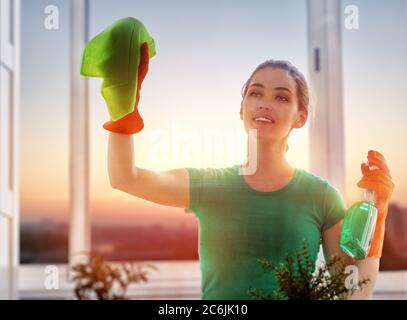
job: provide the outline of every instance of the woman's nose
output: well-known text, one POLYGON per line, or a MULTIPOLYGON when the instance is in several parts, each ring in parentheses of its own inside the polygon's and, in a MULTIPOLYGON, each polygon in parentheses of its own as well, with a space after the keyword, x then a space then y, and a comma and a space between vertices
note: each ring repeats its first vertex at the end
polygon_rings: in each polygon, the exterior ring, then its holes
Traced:
POLYGON ((266 107, 260 106, 259 109, 264 110, 262 109, 269 110, 269 107, 266 107))

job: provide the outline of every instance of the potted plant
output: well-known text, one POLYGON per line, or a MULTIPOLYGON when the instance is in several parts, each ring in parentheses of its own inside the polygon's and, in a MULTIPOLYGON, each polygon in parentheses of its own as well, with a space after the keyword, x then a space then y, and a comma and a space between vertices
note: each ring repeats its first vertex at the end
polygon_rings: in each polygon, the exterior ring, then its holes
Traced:
MULTIPOLYGON (((343 258, 338 255, 334 255, 329 262, 320 267, 315 270, 315 264, 310 261, 307 242, 304 240, 300 249, 295 251, 295 258, 289 255, 284 258, 284 262, 277 266, 273 262, 266 258, 260 258, 257 260, 262 266, 265 272, 273 272, 278 285, 277 289, 270 293, 264 293, 255 288, 250 288, 247 292, 252 299, 269 300, 341 300, 345 299, 356 290, 355 286, 350 289, 346 287, 345 282, 347 275, 345 272, 346 265, 343 258)), ((357 282, 360 289, 371 280, 365 279, 357 282)))
POLYGON ((77 263, 71 268, 74 273, 72 281, 76 282, 74 290, 76 299, 85 300, 95 299, 102 300, 127 300, 126 293, 128 286, 132 283, 137 283, 143 281, 148 282, 147 273, 142 267, 158 270, 156 266, 150 264, 120 263, 106 262, 101 255, 95 252, 85 253, 89 258, 87 263, 77 263))

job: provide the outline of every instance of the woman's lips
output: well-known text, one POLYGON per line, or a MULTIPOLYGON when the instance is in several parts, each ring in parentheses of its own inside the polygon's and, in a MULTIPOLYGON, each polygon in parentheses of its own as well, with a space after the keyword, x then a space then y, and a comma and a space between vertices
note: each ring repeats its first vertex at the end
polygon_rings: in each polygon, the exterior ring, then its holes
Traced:
POLYGON ((265 125, 265 126, 274 124, 274 120, 273 120, 268 117, 257 116, 259 117, 253 117, 253 122, 259 125, 265 125))

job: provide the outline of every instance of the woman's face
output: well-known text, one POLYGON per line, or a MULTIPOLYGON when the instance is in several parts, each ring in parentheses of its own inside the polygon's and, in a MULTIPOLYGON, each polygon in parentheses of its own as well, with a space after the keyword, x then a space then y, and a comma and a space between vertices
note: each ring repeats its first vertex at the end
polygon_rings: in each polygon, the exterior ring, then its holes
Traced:
POLYGON ((246 132, 250 129, 257 129, 257 139, 274 140, 278 140, 286 138, 293 128, 301 128, 305 123, 307 118, 307 114, 306 110, 299 110, 296 92, 296 85, 295 81, 286 70, 278 69, 267 67, 256 72, 253 76, 241 105, 240 116, 243 121, 246 132))

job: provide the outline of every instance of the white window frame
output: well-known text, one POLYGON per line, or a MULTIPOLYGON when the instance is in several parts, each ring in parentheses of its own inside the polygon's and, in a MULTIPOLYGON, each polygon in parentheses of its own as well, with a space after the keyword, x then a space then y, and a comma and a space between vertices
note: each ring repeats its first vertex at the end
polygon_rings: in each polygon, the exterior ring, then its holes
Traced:
POLYGON ((19 178, 19 151, 18 147, 19 135, 19 105, 20 63, 20 22, 19 18, 20 0, 1 0, 0 7, 0 118, 0 171, 0 224, 0 299, 18 299, 17 291, 19 260, 19 178))
MULTIPOLYGON (((342 63, 342 28, 343 18, 341 10, 341 0, 308 0, 307 6, 308 42, 308 51, 310 83, 311 88, 317 93, 317 112, 314 119, 310 118, 310 171, 330 181, 338 190, 341 194, 345 195, 345 143, 343 110, 342 63)), ((380 271, 376 281, 373 298, 388 297, 407 299, 407 271, 380 271)), ((321 249, 318 256, 318 261, 325 261, 321 249)))
MULTIPOLYGON (((310 118, 310 171, 327 179, 345 195, 344 182, 345 172, 343 110, 342 96, 341 29, 341 0, 308 0, 307 6, 308 24, 308 50, 311 88, 318 92, 318 104, 322 105, 314 119, 310 118)), ((20 267, 20 298, 72 298, 72 283, 68 282, 67 268, 75 261, 74 252, 90 250, 90 222, 88 210, 89 158, 89 111, 87 79, 78 74, 83 47, 88 38, 88 0, 71 0, 71 124, 70 145, 71 209, 69 239, 69 263, 57 265, 60 271, 60 290, 44 290, 45 265, 24 265, 20 267)), ((200 276, 199 261, 150 261, 160 269, 158 274, 152 273, 150 282, 133 287, 129 292, 130 296, 137 299, 200 299, 200 276)), ((387 297, 392 294, 407 299, 407 271, 399 272, 380 272, 376 285, 375 296, 379 297, 383 294, 387 297)), ((319 259, 324 259, 320 252, 319 259)))
MULTIPOLYGON (((71 50, 70 86, 71 90, 70 99, 70 201, 69 252, 68 264, 57 264, 59 272, 59 290, 45 290, 44 281, 46 276, 45 271, 46 264, 39 264, 21 265, 20 270, 19 292, 21 298, 73 298, 73 283, 68 280, 72 278, 72 273, 68 271, 70 266, 78 262, 83 262, 86 256, 74 254, 90 250, 91 228, 91 222, 88 209, 89 195, 89 98, 89 87, 87 79, 79 74, 83 49, 89 37, 89 0, 71 0, 70 34, 71 50)), ((149 271, 149 282, 132 285, 129 291, 129 297, 139 299, 200 299, 201 294, 199 261, 194 260, 190 261, 144 261, 156 265, 159 272, 149 271)))

